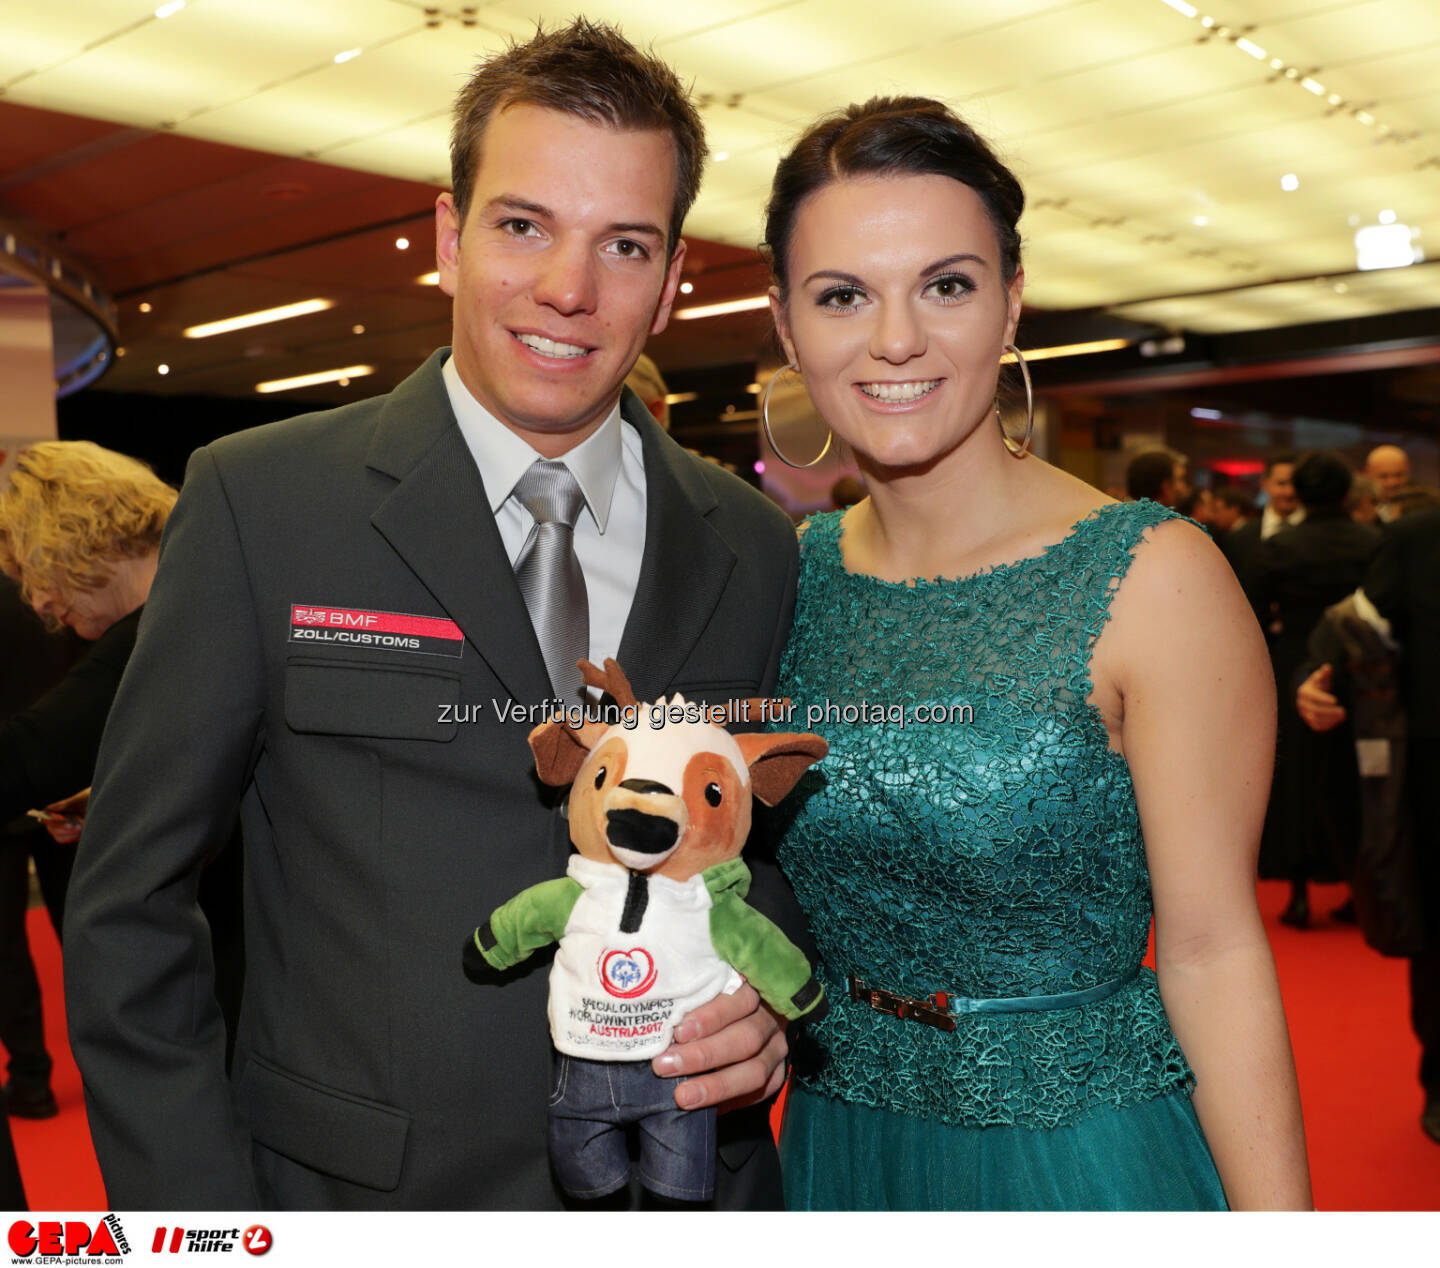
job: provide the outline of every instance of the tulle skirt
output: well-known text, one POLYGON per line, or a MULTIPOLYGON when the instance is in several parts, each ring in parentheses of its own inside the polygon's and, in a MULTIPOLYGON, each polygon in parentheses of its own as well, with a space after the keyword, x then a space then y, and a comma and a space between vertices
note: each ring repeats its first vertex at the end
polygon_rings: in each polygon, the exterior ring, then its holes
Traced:
POLYGON ((1010 1127, 969 1128, 853 1104, 808 1092, 792 1083, 784 1114, 780 1145, 787 1206, 793 1210, 1227 1210, 1221 1183, 1187 1092, 1177 1092, 1125 1108, 1098 1111, 1080 1123, 1044 1130, 1010 1127))

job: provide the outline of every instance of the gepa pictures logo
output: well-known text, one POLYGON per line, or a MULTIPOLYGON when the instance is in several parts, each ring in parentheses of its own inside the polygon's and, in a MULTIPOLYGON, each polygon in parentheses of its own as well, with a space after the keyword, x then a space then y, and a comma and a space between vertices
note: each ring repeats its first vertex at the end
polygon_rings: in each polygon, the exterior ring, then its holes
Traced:
POLYGON ((43 1220, 36 1222, 17 1220, 9 1227, 8 1244, 14 1256, 13 1263, 45 1262, 63 1257, 67 1263, 107 1263, 121 1259, 130 1249, 117 1218, 112 1213, 94 1225, 82 1220, 43 1220))

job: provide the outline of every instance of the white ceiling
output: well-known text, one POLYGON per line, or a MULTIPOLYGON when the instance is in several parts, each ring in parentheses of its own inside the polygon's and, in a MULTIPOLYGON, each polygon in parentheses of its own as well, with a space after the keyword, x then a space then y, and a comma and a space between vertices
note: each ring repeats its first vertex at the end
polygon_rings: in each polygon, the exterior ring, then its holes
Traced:
MULTIPOLYGON (((873 94, 899 91, 944 97, 1000 148, 1026 184, 1027 301, 1044 308, 1108 307, 1137 318, 1204 331, 1241 330, 1440 305, 1440 265, 1355 276, 1353 232, 1388 210, 1419 232, 1415 243, 1440 258, 1440 5, 1434 0, 1214 0, 1190 18, 1163 0, 586 0, 586 16, 618 22, 634 41, 653 44, 701 93, 712 150, 729 158, 712 162, 688 229, 700 236, 753 247, 770 177, 780 150, 818 113, 873 94), (1299 176, 1298 190, 1282 191, 1284 174, 1299 176), (1243 50, 1239 39, 1265 51, 1264 61, 1243 50)), ((194 0, 163 20, 150 0, 0 0, 0 89, 10 101, 441 185, 448 184, 449 103, 472 65, 511 37, 526 38, 536 19, 567 21, 580 0, 499 0, 469 9, 404 0, 194 0)))

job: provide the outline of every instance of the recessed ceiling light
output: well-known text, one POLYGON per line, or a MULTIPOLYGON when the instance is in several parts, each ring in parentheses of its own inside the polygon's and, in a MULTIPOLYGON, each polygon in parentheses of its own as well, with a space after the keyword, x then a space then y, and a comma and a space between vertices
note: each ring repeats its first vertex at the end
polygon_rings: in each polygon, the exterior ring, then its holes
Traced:
POLYGON ((274 308, 257 311, 186 328, 182 333, 188 338, 204 338, 231 332, 236 330, 283 320, 333 308, 333 300, 316 298, 274 308))
POLYGON ((1380 224, 1387 225, 1394 224, 1397 218, 1394 210, 1387 209, 1380 211, 1378 218, 1380 224))
POLYGON ((126 356, 126 347, 120 346, 115 349, 115 355, 117 358, 126 356))
POLYGON ((168 375, 170 371, 169 365, 162 363, 157 366, 157 373, 162 376, 168 375))
POLYGON ((375 367, 366 365, 358 365, 258 383, 255 391, 265 394, 340 381, 372 374, 375 367))
POLYGON ((1282 58, 1277 57, 1270 59, 1269 64, 1270 68, 1278 71, 1283 69, 1285 64, 1282 58))
POLYGON ((1386 223, 1387 224, 1363 226, 1355 231, 1356 268, 1363 271, 1407 266, 1415 263, 1424 256, 1414 248, 1409 227, 1402 224, 1386 223))
POLYGON ((1313 94, 1318 96, 1324 95, 1325 90, 1322 84, 1312 78, 1307 77, 1301 80, 1301 86, 1313 94))
POLYGON ((1280 183, 1283 191, 1292 192, 1299 188, 1299 180, 1298 176, 1292 173, 1287 173, 1281 177, 1280 183))
POLYGON ((395 239, 395 245, 398 250, 405 250, 409 248, 410 242, 408 238, 402 236, 395 239))
POLYGON ((1327 103, 1333 106, 1338 106, 1343 103, 1343 99, 1340 94, 1331 92, 1327 98, 1327 103))
POLYGON ((336 54, 333 59, 335 64, 342 64, 351 60, 359 56, 362 50, 359 48, 354 48, 336 54))
POLYGON ((1266 50, 1246 38, 1242 37, 1235 41, 1237 48, 1258 60, 1264 60, 1266 56, 1266 50))
POLYGON ((1364 125, 1369 126, 1374 123, 1374 118, 1367 111, 1361 110, 1357 110, 1354 117, 1364 125))
POLYGON ((138 311, 142 313, 150 313, 152 310, 152 304, 148 302, 141 302, 138 306, 138 311))
POLYGON ((352 326, 352 334, 359 335, 364 334, 366 329, 363 324, 357 324, 352 326))
MULTIPOLYGON (((1128 339, 1119 338, 1107 340, 1092 341, 1038 348, 1024 349, 1023 356, 1027 362, 1120 350, 1129 347, 1133 341, 1128 339)), ((1002 358, 1002 363, 1014 364, 1014 355, 1006 353, 1002 358)))
POLYGON ((768 294, 753 297, 693 307, 677 310, 674 315, 678 320, 689 320, 768 308, 769 304, 768 294))
POLYGON ((687 281, 681 283, 679 290, 683 294, 691 294, 694 290, 694 283, 687 281))

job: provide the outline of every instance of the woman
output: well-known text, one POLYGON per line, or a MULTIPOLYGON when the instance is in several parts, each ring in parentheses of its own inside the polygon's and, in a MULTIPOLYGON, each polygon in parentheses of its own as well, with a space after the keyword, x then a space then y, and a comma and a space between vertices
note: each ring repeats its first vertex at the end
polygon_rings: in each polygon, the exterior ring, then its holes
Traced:
MULTIPOLYGON (((103 729, 130 654, 156 569, 160 539, 178 494, 142 463, 89 442, 39 442, 22 452, 0 499, 0 569, 20 584, 23 597, 53 630, 67 625, 93 646, 64 679, 29 707, 0 721, 0 823, 43 805, 56 817, 46 825, 58 842, 74 843, 79 837, 103 729)), ((241 957, 239 850, 227 849, 207 872, 202 894, 222 972, 222 1006, 232 1024, 238 1010, 241 957)), ((48 1085, 28 1089, 35 1098, 50 1098, 48 1085)), ((41 1078, 48 1084, 48 1057, 41 1078)))
POLYGON ((812 520, 802 538, 803 572, 781 689, 800 706, 886 705, 886 723, 819 723, 832 747, 781 846, 781 859, 813 924, 831 1011, 809 1030, 781 1132, 788 1202, 801 1207, 1006 1208, 1309 1207, 1310 1199, 1294 1070, 1273 965, 1255 902, 1254 869, 1273 737, 1272 688, 1261 638, 1229 567, 1203 533, 1150 502, 1119 504, 1044 462, 1010 452, 993 407, 1002 349, 1012 342, 1021 307, 1020 185, 969 128, 933 100, 877 99, 818 122, 779 165, 766 221, 775 279, 770 301, 782 344, 823 419, 856 453, 870 496, 851 509, 812 520), (1142 969, 1153 897, 1158 975, 1142 969))
MULTIPOLYGON (((1325 735, 1312 732, 1303 724, 1293 705, 1296 673, 1308 657, 1309 638, 1328 607, 1356 590, 1382 540, 1379 527, 1354 521, 1345 508, 1352 484, 1351 468, 1340 453, 1322 450, 1304 454, 1294 467, 1293 485, 1306 517, 1262 542, 1258 568, 1258 593, 1262 608, 1276 613, 1270 656, 1280 701, 1275 771, 1259 862, 1261 876, 1291 881, 1291 899, 1279 920, 1302 930, 1310 924, 1309 882, 1333 883, 1350 877, 1360 832, 1360 789, 1352 728, 1347 724, 1325 735)), ((1349 900, 1331 915, 1354 922, 1354 906, 1349 900)))
POLYGON ((106 716, 134 642, 141 610, 154 576, 161 534, 177 494, 141 463, 88 442, 40 442, 22 452, 0 500, 0 569, 20 584, 23 597, 53 631, 68 626, 94 646, 65 679, 35 705, 0 723, 0 820, 50 802, 89 783, 106 716))

